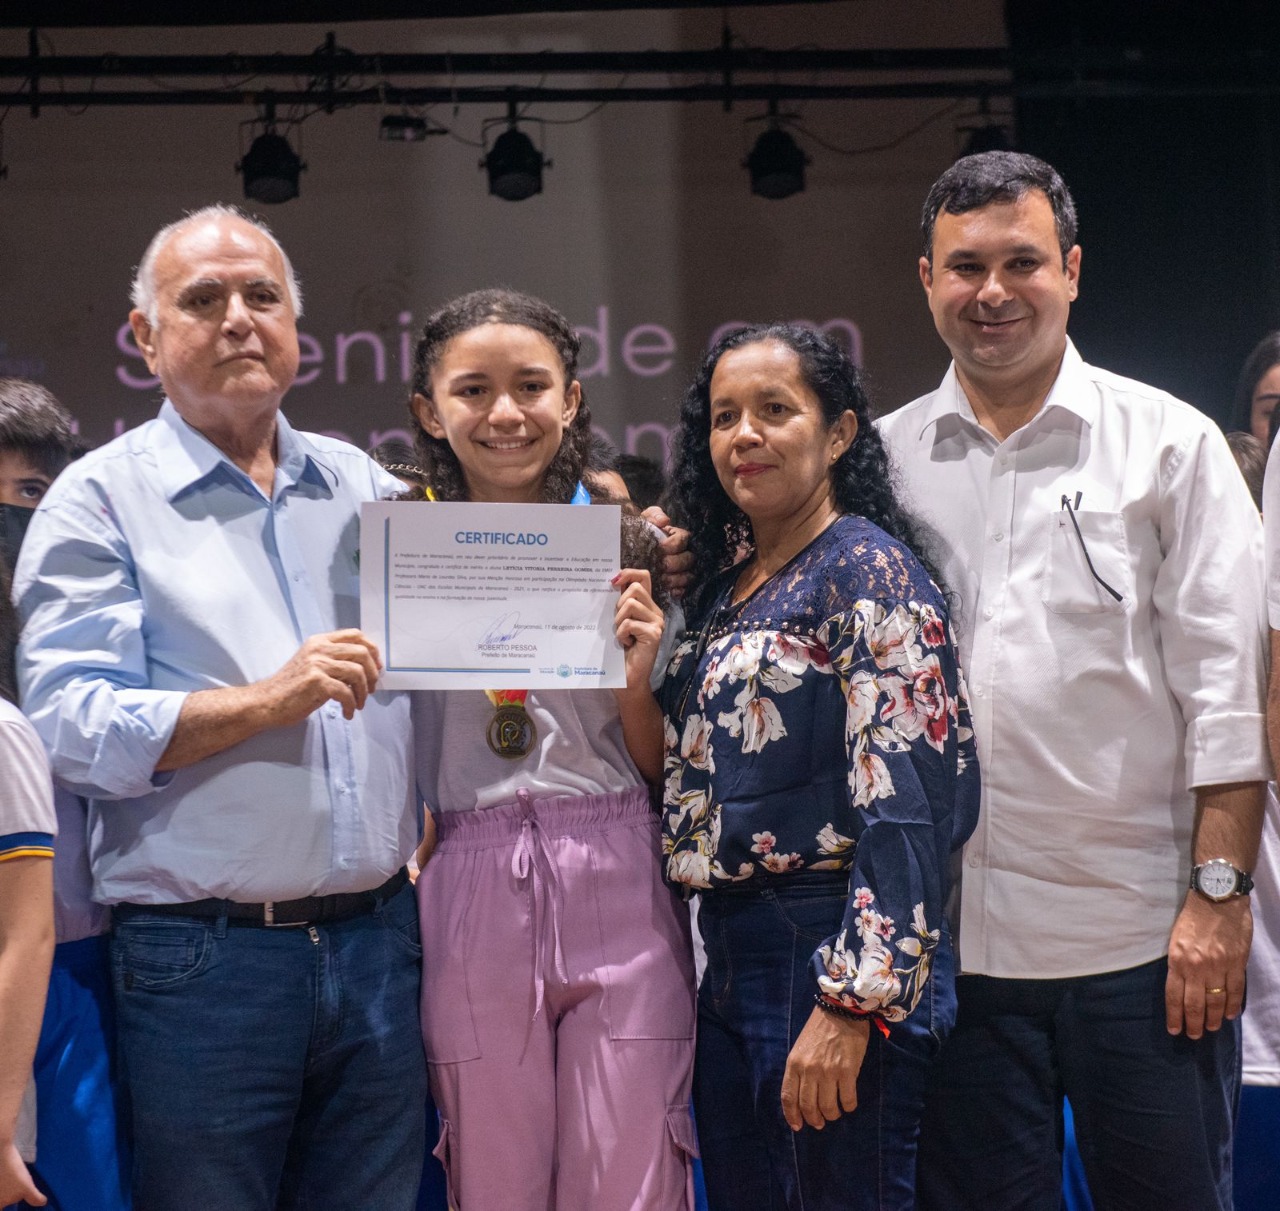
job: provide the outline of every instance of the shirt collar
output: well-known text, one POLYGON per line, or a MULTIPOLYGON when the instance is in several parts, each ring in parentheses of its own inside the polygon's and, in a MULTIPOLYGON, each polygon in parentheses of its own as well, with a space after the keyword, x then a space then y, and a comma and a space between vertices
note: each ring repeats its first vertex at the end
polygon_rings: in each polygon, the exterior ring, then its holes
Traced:
MULTIPOLYGON (((159 414, 157 436, 154 444, 157 456, 157 474, 166 498, 171 502, 186 490, 222 469, 234 479, 247 484, 249 478, 211 442, 182 418, 170 400, 166 399, 159 414)), ((306 479, 331 492, 337 481, 337 473, 307 437, 290 426, 283 413, 277 412, 277 469, 289 485, 296 485, 306 479)))
MULTIPOLYGON (((1059 372, 1041 409, 1033 423, 1051 409, 1063 409, 1076 415, 1089 427, 1098 419, 1099 401, 1096 392, 1091 389, 1084 362, 1068 337, 1059 372)), ((919 436, 922 440, 930 427, 939 426, 942 431, 949 433, 962 426, 981 428, 973 412, 972 407, 959 382, 953 360, 921 419, 919 436)))

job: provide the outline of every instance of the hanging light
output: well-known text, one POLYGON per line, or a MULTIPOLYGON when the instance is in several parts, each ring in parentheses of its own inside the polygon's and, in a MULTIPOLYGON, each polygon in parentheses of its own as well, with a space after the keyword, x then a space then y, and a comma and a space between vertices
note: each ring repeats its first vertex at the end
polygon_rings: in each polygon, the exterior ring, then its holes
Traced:
POLYGON ((236 166, 236 170, 243 174, 245 198, 268 204, 279 204, 299 196, 299 176, 306 166, 285 137, 275 130, 275 103, 268 99, 264 107, 263 132, 256 137, 244 157, 236 166))
POLYGON ((509 201, 519 201, 542 192, 542 168, 551 166, 551 161, 545 160, 530 138, 518 128, 515 102, 509 102, 507 119, 508 127, 495 141, 480 165, 487 171, 489 192, 493 195, 509 201))
POLYGON ((782 128, 777 112, 777 101, 770 101, 768 113, 769 127, 759 137, 743 165, 749 172, 751 193, 770 199, 783 199, 803 191, 805 187, 805 169, 809 159, 790 134, 782 128))

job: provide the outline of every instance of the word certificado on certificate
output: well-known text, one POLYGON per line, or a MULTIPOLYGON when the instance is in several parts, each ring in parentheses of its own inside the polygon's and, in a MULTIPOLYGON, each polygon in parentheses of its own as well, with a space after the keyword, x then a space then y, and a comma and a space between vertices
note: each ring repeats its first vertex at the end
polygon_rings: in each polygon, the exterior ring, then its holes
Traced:
POLYGON ((388 501, 362 505, 360 549, 361 630, 378 645, 384 663, 379 689, 443 689, 617 687, 625 685, 623 653, 615 638, 613 618, 619 594, 610 582, 620 569, 620 507, 388 501))

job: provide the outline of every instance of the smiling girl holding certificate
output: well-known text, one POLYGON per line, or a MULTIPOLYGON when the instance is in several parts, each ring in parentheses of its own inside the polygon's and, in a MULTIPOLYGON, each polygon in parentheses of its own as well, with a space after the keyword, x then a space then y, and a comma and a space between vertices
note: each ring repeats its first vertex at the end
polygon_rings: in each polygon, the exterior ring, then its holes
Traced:
MULTIPOLYGON (((424 691, 414 693, 419 788, 433 810, 439 843, 417 883, 423 940, 422 1021, 434 1095, 443 1121, 439 1153, 460 1211, 691 1209, 689 1092, 693 1042, 693 976, 687 914, 661 882, 657 823, 646 786, 661 777, 663 723, 650 683, 665 663, 664 620, 645 561, 656 563, 656 545, 639 518, 623 516, 624 556, 615 626, 625 653, 625 689, 424 691)), ((590 438, 589 415, 575 376, 579 342, 566 319, 536 298, 492 289, 458 298, 428 319, 416 349, 413 406, 419 456, 434 499, 502 503, 591 503, 581 480, 590 438)))

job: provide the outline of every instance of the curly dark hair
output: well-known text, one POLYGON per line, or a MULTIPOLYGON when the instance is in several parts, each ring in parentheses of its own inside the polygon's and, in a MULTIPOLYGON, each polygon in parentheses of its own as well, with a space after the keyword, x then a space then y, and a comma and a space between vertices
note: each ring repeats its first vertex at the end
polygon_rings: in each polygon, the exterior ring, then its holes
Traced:
MULTIPOLYGON (((509 289, 497 288, 473 292, 452 300, 427 318, 415 349, 412 392, 431 400, 431 373, 451 339, 488 322, 523 326, 545 337, 554 348, 563 367, 566 387, 576 379, 580 339, 565 317, 544 301, 509 289)), ((546 503, 569 503, 587 465, 592 433, 590 412, 584 395, 543 480, 542 501, 546 503)), ((411 398, 408 405, 418 459, 428 483, 439 501, 466 501, 468 497, 462 467, 447 441, 430 436, 419 422, 411 398)), ((407 499, 425 499, 425 491, 421 487, 410 492, 407 499)))
POLYGON ((768 340, 785 345, 797 355, 804 381, 818 399, 827 425, 834 425, 845 410, 852 411, 858 420, 855 440, 831 467, 833 500, 838 511, 862 516, 908 547, 924 563, 916 529, 895 495, 888 456, 872 418, 861 375, 839 344, 809 328, 792 323, 753 325, 728 334, 709 351, 684 397, 674 445, 677 453, 670 486, 671 511, 676 521, 690 531, 690 548, 694 557, 694 586, 690 599, 695 613, 702 604, 700 595, 717 576, 732 565, 737 550, 754 548, 750 521, 723 489, 712 462, 710 450, 710 383, 718 362, 729 351, 768 340))
MULTIPOLYGON (((451 339, 486 323, 511 324, 527 328, 545 337, 555 350, 563 370, 566 387, 576 380, 580 339, 563 314, 538 298, 507 289, 497 288, 471 292, 446 304, 427 318, 415 350, 412 393, 431 399, 431 373, 451 339)), ((411 398, 408 405, 416 452, 426 484, 412 488, 398 499, 425 500, 427 483, 438 501, 465 501, 469 499, 463 469, 448 442, 428 434, 419 421, 411 398)), ((583 394, 576 416, 562 435, 561 444, 545 473, 541 495, 542 503, 570 503, 588 465, 593 442, 590 412, 583 394)), ((623 505, 621 566, 649 570, 652 582, 652 596, 660 608, 667 609, 668 595, 661 579, 661 555, 656 534, 632 506, 623 505)), ((612 503, 609 498, 586 483, 593 503, 612 503)))

